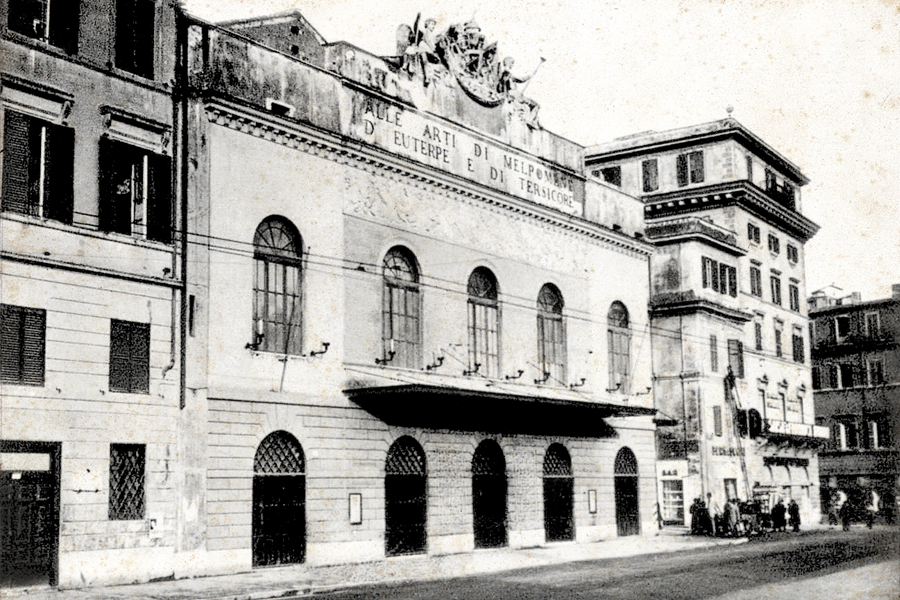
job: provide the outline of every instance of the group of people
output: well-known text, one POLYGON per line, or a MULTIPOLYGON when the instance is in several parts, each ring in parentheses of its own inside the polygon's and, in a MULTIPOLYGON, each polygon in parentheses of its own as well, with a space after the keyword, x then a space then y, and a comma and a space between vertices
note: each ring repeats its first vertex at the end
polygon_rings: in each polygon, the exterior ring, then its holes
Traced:
POLYGON ((828 503, 828 519, 829 525, 834 526, 840 522, 844 531, 850 530, 852 520, 865 520, 867 527, 871 529, 876 519, 881 515, 887 524, 894 524, 894 518, 895 500, 890 495, 885 502, 875 490, 857 491, 849 496, 846 492, 839 490, 834 490, 828 503))
POLYGON ((789 525, 794 532, 799 532, 801 523, 800 506, 792 499, 787 507, 783 500, 779 500, 767 516, 762 513, 759 502, 751 502, 743 503, 735 498, 728 499, 721 512, 712 500, 712 494, 708 493, 705 503, 700 497, 695 498, 690 508, 692 535, 702 535, 732 537, 739 537, 762 529, 767 520, 773 531, 786 531, 789 525))

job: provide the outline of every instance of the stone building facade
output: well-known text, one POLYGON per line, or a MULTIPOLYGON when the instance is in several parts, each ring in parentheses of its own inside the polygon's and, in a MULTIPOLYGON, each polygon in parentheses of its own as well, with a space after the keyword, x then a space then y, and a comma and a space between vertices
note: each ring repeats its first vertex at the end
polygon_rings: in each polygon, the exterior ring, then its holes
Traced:
POLYGON ((178 539, 180 354, 179 341, 181 281, 175 215, 172 81, 174 75, 175 3, 166 0, 123 2, 100 0, 31 2, 3 0, 0 54, 3 147, 0 204, 0 256, 2 319, 0 361, 0 515, 0 586, 45 585, 69 586, 160 577, 170 573, 178 539))
POLYGON ((587 150, 587 169, 594 175, 643 200, 647 238, 658 248, 651 260, 650 305, 655 401, 661 413, 657 437, 660 505, 665 523, 687 524, 690 499, 701 498, 720 510, 728 498, 759 499, 766 511, 778 500, 797 500, 804 520, 819 518, 817 447, 828 437, 828 429, 815 425, 809 360, 806 307, 799 300, 805 297, 803 244, 815 234, 817 226, 802 215, 800 189, 808 180, 796 166, 735 120, 730 118, 693 127, 628 136, 587 150))
POLYGON ((860 507, 869 501, 868 495, 873 490, 879 495, 883 508, 895 505, 900 482, 900 463, 897 458, 900 415, 900 285, 894 285, 892 297, 863 302, 857 293, 840 299, 821 293, 813 294, 809 301, 810 327, 812 343, 813 381, 817 422, 831 430, 831 440, 820 453, 820 471, 822 502, 836 504, 849 500, 860 507))

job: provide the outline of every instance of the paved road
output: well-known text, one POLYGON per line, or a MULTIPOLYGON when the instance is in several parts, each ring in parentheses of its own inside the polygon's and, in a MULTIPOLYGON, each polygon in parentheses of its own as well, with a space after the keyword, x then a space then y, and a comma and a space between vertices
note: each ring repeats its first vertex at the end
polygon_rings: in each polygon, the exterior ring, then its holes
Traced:
POLYGON ((316 597, 346 600, 351 598, 432 599, 438 600, 504 598, 519 600, 555 598, 698 600, 702 599, 741 600, 756 598, 867 598, 899 598, 898 575, 900 571, 900 530, 872 530, 858 529, 850 532, 824 530, 795 534, 773 534, 764 539, 737 546, 718 547, 691 552, 583 562, 443 581, 362 587, 316 597))

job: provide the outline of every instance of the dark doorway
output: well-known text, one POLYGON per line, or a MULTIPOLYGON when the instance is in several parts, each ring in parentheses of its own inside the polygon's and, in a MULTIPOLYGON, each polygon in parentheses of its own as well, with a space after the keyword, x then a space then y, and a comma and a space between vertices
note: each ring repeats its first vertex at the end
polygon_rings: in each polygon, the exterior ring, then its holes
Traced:
POLYGON ((413 438, 406 436, 394 442, 388 452, 385 474, 385 488, 386 554, 389 556, 420 553, 426 550, 426 518, 427 514, 426 489, 427 480, 425 455, 420 445, 413 438))
POLYGON ((484 440, 477 448, 474 454, 472 464, 472 487, 474 540, 476 548, 501 547, 507 545, 507 481, 504 456, 501 447, 494 440, 484 440))
POLYGON ((284 431, 276 431, 265 438, 260 444, 254 460, 252 532, 252 544, 253 566, 270 566, 299 563, 305 559, 306 538, 305 521, 305 463, 303 451, 298 441, 290 434, 284 431))
POLYGON ((548 449, 545 455, 543 467, 543 485, 545 536, 547 541, 565 541, 574 539, 573 501, 574 493, 574 478, 572 473, 570 457, 565 447, 560 444, 552 444, 548 449))
POLYGON ((0 587, 51 586, 58 584, 59 481, 60 447, 58 443, 5 442, 0 442, 0 532, 0 587))
POLYGON ((617 531, 619 536, 636 535, 640 533, 639 498, 638 491, 638 467, 635 455, 629 448, 622 448, 618 453, 614 464, 615 486, 615 498, 617 531))

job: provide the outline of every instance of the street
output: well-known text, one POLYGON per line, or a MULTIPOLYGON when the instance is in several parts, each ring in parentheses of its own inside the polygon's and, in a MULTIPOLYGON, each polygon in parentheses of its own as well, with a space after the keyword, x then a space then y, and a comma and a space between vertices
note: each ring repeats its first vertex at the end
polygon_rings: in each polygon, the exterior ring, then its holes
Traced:
POLYGON ((825 530, 788 534, 773 534, 741 545, 709 548, 675 554, 662 554, 572 563, 449 580, 397 585, 376 585, 360 587, 322 596, 326 598, 454 599, 483 598, 514 598, 518 600, 545 598, 645 599, 692 600, 703 598, 726 598, 730 600, 757 598, 838 598, 842 597, 897 598, 900 549, 900 532, 896 528, 868 530, 859 528, 851 531, 825 530))

